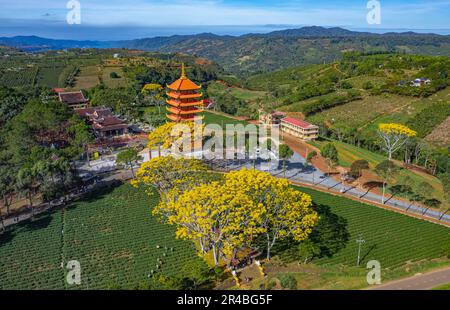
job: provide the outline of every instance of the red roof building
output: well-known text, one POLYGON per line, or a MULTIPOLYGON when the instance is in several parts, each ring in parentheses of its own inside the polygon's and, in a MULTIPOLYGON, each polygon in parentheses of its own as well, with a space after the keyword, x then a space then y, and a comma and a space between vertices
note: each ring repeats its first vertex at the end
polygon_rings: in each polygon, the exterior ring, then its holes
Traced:
POLYGON ((168 105, 167 110, 170 113, 166 116, 174 122, 193 121, 201 118, 202 117, 197 115, 202 112, 204 103, 201 98, 203 94, 198 92, 201 88, 201 86, 197 85, 186 77, 184 65, 183 63, 181 76, 178 80, 167 86, 169 90, 167 93, 168 98, 166 101, 168 105))
POLYGON ((80 109, 87 108, 89 101, 88 99, 84 97, 84 95, 82 91, 77 91, 75 92, 58 92, 58 97, 60 102, 62 102, 74 109, 80 109))
POLYGON ((303 140, 309 141, 317 139, 319 131, 319 127, 302 120, 290 117, 285 118, 281 119, 281 131, 299 138, 303 140))
POLYGON ((108 138, 119 137, 128 134, 128 130, 129 126, 122 120, 113 114, 110 108, 102 107, 92 107, 88 108, 76 109, 75 112, 87 120, 87 121, 92 127, 97 137, 102 138, 108 138))

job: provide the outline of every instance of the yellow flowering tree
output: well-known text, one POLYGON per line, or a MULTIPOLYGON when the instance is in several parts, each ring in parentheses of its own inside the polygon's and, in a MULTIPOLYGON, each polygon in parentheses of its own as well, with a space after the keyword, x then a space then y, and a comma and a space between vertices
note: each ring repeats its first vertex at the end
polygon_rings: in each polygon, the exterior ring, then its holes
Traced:
POLYGON ((270 259, 271 250, 278 239, 290 237, 298 241, 306 239, 319 220, 319 216, 312 208, 312 200, 310 196, 301 192, 291 188, 288 180, 275 178, 268 173, 252 169, 244 169, 242 170, 229 173, 226 177, 225 186, 230 193, 244 192, 254 202, 252 203, 265 212, 261 212, 261 230, 257 232, 264 232, 266 236, 266 248, 267 258, 270 259))
POLYGON ((176 234, 178 238, 198 241, 200 245, 202 253, 212 251, 215 264, 218 265, 220 256, 225 258, 228 263, 234 258, 237 249, 249 244, 249 240, 258 233, 262 231, 261 224, 261 215, 264 211, 253 204, 247 195, 241 193, 234 195, 227 190, 223 183, 215 182, 201 185, 185 192, 176 200, 171 200, 165 208, 170 209, 172 213, 168 218, 168 223, 178 226, 176 234))
POLYGON ((224 258, 229 263, 233 260, 240 249, 252 246, 252 242, 258 237, 265 234, 267 241, 267 256, 270 260, 270 252, 276 241, 287 237, 291 237, 299 241, 306 239, 318 221, 319 217, 312 207, 311 197, 291 188, 289 182, 283 179, 278 179, 266 173, 251 169, 238 170, 227 174, 222 182, 213 182, 209 184, 204 184, 185 192, 169 202, 166 206, 160 207, 169 210, 168 222, 177 226, 177 237, 185 239, 195 240, 199 242, 203 253, 212 251, 215 263, 218 264, 220 258, 224 258))
POLYGON ((186 190, 204 182, 203 178, 198 175, 207 170, 207 166, 203 164, 200 160, 180 158, 174 158, 170 156, 158 157, 142 164, 138 170, 135 179, 131 182, 136 186, 143 183, 146 187, 155 187, 158 191, 160 193, 162 202, 164 203, 171 199, 175 199, 186 190))
POLYGON ((148 142, 147 147, 151 150, 156 146, 158 146, 158 150, 160 154, 160 148, 169 149, 175 144, 178 149, 182 146, 184 139, 192 146, 201 147, 202 139, 202 134, 204 129, 203 125, 196 124, 193 122, 176 123, 172 122, 169 122, 157 128, 148 135, 148 142))
POLYGON ((389 160, 391 160, 394 153, 401 148, 407 143, 409 139, 416 136, 417 132, 403 125, 394 123, 389 123, 385 124, 379 124, 378 129, 378 133, 381 138, 383 142, 383 147, 382 145, 383 150, 387 152, 389 160))

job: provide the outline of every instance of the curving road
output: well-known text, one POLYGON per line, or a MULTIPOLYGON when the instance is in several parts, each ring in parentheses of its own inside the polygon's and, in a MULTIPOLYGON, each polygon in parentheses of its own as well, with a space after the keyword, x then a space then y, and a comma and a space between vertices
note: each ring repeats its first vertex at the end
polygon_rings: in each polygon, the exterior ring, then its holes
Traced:
POLYGON ((390 282, 373 287, 369 288, 371 290, 427 290, 432 289, 441 285, 450 283, 450 267, 448 268, 442 269, 427 273, 423 274, 418 274, 414 276, 403 279, 390 282))

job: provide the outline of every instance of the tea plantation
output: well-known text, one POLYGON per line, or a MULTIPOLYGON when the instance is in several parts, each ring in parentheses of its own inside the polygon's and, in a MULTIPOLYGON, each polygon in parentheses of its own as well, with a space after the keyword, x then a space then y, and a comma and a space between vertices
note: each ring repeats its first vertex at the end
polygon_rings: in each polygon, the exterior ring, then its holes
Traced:
POLYGON ((71 260, 79 260, 81 267, 82 284, 75 288, 88 289, 103 289, 111 287, 132 288, 149 280, 152 269, 154 274, 175 275, 180 272, 186 262, 198 258, 191 242, 176 240, 174 228, 160 223, 151 216, 151 207, 155 205, 158 197, 149 198, 144 191, 137 190, 128 185, 123 185, 109 191, 97 192, 90 197, 73 205, 64 212, 58 211, 40 217, 31 222, 21 224, 11 231, 0 236, 0 289, 56 289, 73 288, 66 284, 65 275, 66 269, 61 266, 71 260))

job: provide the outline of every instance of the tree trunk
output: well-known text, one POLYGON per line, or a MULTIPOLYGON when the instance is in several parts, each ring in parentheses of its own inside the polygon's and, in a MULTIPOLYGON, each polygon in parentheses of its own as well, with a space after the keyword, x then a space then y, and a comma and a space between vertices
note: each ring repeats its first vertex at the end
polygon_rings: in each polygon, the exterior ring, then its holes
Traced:
POLYGON ((32 194, 31 191, 28 195, 29 203, 30 203, 30 207, 33 208, 32 194))
POLYGON ((382 204, 386 203, 385 202, 385 189, 386 185, 385 187, 386 183, 384 181, 383 183, 382 198, 382 204))
POLYGON ((271 260, 270 259, 271 243, 269 234, 266 234, 267 242, 267 260, 271 260))
POLYGON ((218 257, 217 248, 215 244, 212 245, 213 253, 213 254, 215 266, 219 266, 218 257))

